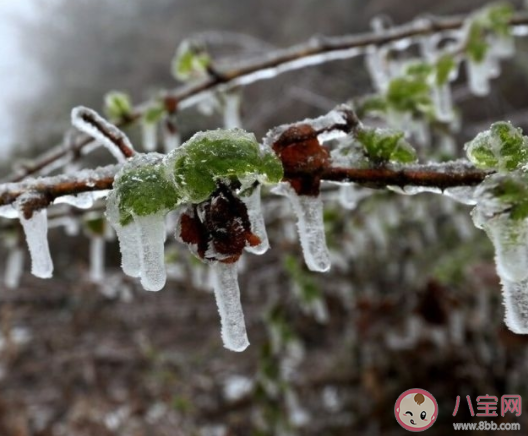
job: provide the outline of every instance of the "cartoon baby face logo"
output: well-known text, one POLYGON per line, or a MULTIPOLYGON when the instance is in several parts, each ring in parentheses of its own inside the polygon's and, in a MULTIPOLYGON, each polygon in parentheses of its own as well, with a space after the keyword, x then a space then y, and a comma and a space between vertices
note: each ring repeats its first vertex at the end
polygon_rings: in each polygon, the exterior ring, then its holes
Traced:
POLYGON ((429 392, 422 389, 414 388, 416 389, 410 389, 402 393, 398 398, 395 404, 395 417, 399 424, 405 429, 414 432, 418 432, 423 431, 431 427, 434 423, 437 417, 438 411, 438 406, 436 400, 429 392))

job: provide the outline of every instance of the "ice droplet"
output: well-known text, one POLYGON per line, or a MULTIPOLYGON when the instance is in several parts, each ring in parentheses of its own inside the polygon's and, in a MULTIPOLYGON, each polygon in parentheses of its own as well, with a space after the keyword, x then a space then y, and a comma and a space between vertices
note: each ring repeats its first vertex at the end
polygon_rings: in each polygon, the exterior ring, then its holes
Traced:
POLYGON ((221 321, 221 335, 225 347, 230 350, 240 352, 245 350, 249 345, 243 312, 240 299, 240 292, 238 284, 237 269, 236 263, 228 264, 217 262, 211 266, 214 270, 214 290, 221 321))
POLYGON ((323 204, 320 196, 315 197, 309 196, 298 195, 288 183, 281 183, 271 190, 276 194, 286 196, 291 203, 297 218, 297 222, 298 232, 306 264, 310 270, 314 271, 325 272, 329 270, 331 265, 330 258, 326 242, 323 218, 323 204))
POLYGON ((245 197, 241 196, 241 200, 245 203, 251 227, 251 231, 260 238, 261 243, 256 246, 246 246, 246 251, 259 255, 265 253, 269 248, 269 243, 263 214, 261 206, 261 185, 257 185, 254 189, 251 195, 245 197))
MULTIPOLYGON (((21 210, 20 215, 20 221, 22 225, 31 257, 32 265, 32 274, 41 278, 51 278, 53 270, 53 263, 51 258, 47 236, 48 229, 47 222, 47 209, 35 210, 31 218, 26 219, 21 210)), ((16 201, 20 205, 20 199, 16 201)))
POLYGON ((435 108, 435 112, 437 116, 440 121, 448 122, 452 121, 454 116, 452 99, 451 90, 449 83, 444 84, 435 86, 432 89, 432 97, 435 108))
POLYGON ((141 282, 144 288, 149 291, 158 291, 162 289, 166 282, 166 274, 164 256, 164 244, 166 235, 164 218, 164 214, 154 214, 145 216, 133 216, 136 225, 139 244, 139 254, 141 277, 141 282))

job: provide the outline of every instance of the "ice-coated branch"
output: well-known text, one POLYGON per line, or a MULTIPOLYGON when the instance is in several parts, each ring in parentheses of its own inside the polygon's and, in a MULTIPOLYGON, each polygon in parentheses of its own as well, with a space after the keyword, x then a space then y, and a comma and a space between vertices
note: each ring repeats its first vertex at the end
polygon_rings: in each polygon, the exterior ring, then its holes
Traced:
POLYGON ((129 139, 123 132, 100 116, 97 112, 82 106, 73 109, 71 116, 72 124, 84 133, 90 136, 104 145, 116 158, 120 163, 127 159, 135 155, 135 151, 129 139))
POLYGON ((332 167, 328 168, 321 176, 323 180, 338 182, 352 182, 370 188, 384 188, 388 186, 396 186, 400 187, 411 186, 443 189, 466 186, 475 186, 482 182, 486 176, 491 173, 476 168, 464 161, 439 164, 430 164, 399 167, 384 166, 382 167, 361 169, 332 167))
POLYGON ((88 192, 104 191, 112 188, 114 176, 120 167, 119 165, 112 165, 92 170, 83 170, 71 175, 66 175, 47 177, 43 177, 18 183, 12 183, 0 185, 0 212, 4 207, 12 205, 21 195, 28 193, 32 194, 31 198, 26 199, 22 206, 22 211, 26 219, 30 218, 33 211, 48 207, 56 199, 60 197, 73 196, 88 192))
MULTIPOLYGON (((464 26, 465 16, 447 18, 436 18, 430 17, 389 29, 384 32, 372 32, 357 35, 313 38, 302 44, 272 52, 266 56, 238 67, 212 75, 202 81, 166 92, 163 98, 168 112, 174 114, 177 110, 194 105, 199 102, 203 94, 221 87, 228 89, 249 84, 261 80, 271 79, 285 72, 335 60, 351 58, 365 53, 370 48, 391 45, 392 49, 405 49, 409 44, 401 44, 401 48, 396 42, 433 34, 458 30, 464 26)), ((84 136, 72 147, 65 148, 62 144, 37 159, 33 163, 24 165, 23 169, 7 177, 6 181, 17 182, 40 171, 69 156, 78 156, 80 151, 94 142, 90 136, 84 136)), ((137 105, 128 117, 116 125, 122 127, 138 120, 149 106, 148 102, 137 105)), ((528 26, 528 14, 518 13, 509 20, 512 26, 528 26)))

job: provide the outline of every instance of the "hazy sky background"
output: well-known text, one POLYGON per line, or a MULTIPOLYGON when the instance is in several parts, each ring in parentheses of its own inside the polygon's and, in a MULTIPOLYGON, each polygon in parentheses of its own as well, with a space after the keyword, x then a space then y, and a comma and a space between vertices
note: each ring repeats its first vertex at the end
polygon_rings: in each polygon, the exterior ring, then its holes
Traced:
POLYGON ((18 43, 18 34, 22 21, 38 19, 38 0, 0 0, 0 111, 0 156, 5 156, 5 152, 14 146, 13 128, 14 120, 9 109, 10 103, 16 96, 30 96, 33 91, 42 84, 43 79, 35 64, 25 57, 18 43))

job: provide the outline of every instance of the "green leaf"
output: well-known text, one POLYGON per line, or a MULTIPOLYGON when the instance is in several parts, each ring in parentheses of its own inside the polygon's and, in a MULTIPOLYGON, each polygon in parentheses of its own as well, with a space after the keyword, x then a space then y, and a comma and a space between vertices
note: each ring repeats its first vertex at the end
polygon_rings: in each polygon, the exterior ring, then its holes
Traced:
POLYGON ((376 162, 412 163, 416 161, 417 157, 415 149, 404 139, 404 133, 398 130, 374 128, 363 128, 357 132, 356 137, 358 141, 362 144, 369 158, 376 162))
POLYGON ((449 81, 449 76, 456 66, 456 63, 452 55, 445 54, 438 58, 435 65, 436 73, 436 84, 440 86, 445 84, 449 81))
POLYGON ((192 203, 198 203, 204 201, 216 190, 218 182, 230 183, 236 181, 242 185, 242 190, 249 188, 256 181, 263 183, 277 183, 282 179, 283 173, 282 164, 275 154, 270 151, 261 150, 255 136, 240 129, 220 129, 213 131, 199 132, 180 147, 169 154, 166 160, 166 165, 183 200, 192 203))
POLYGON ((130 98, 128 94, 122 92, 116 91, 111 91, 105 95, 104 100, 104 111, 106 115, 110 120, 115 121, 119 121, 126 118, 130 116, 132 112, 132 103, 130 98))
POLYGON ((489 48, 489 45, 486 39, 485 27, 481 23, 477 21, 473 21, 470 26, 468 32, 466 43, 466 51, 468 56, 470 60, 476 63, 482 63, 484 60, 489 48))
POLYGON ((516 128, 509 122, 497 122, 492 124, 489 130, 480 133, 471 141, 465 145, 465 148, 468 159, 478 168, 495 170, 501 172, 508 172, 513 171, 525 165, 528 161, 528 144, 527 139, 520 128, 516 128))
POLYGON ((123 167, 116 177, 114 184, 114 190, 117 195, 121 225, 126 225, 132 221, 132 215, 143 216, 166 212, 175 208, 180 198, 162 163, 162 155, 155 153, 137 155, 123 167))
POLYGON ((492 5, 488 6, 486 9, 486 16, 489 28, 499 36, 511 36, 511 30, 510 21, 513 16, 514 12, 513 6, 506 2, 502 2, 492 5))
POLYGON ((386 96, 388 105, 399 112, 407 112, 416 113, 431 112, 433 107, 431 98, 430 89, 424 78, 419 78, 413 76, 409 77, 399 77, 390 81, 386 96))
POLYGON ((207 71, 211 64, 211 59, 203 46, 195 41, 184 40, 178 48, 172 62, 172 73, 175 78, 182 81, 187 81, 199 79, 204 77, 207 75, 207 71))

